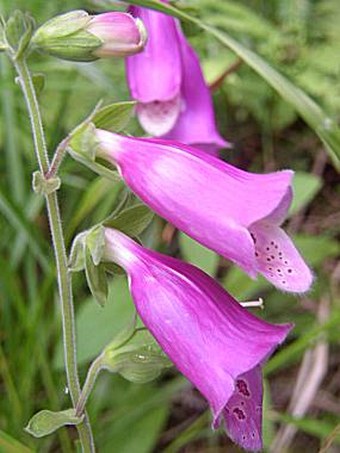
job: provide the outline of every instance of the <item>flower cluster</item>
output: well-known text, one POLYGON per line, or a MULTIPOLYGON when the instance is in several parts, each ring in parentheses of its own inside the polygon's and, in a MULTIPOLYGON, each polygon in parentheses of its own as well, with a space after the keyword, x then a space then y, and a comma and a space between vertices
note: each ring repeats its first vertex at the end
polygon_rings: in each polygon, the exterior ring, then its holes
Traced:
MULTIPOLYGON (((307 292, 312 283, 313 275, 289 237, 281 227, 292 201, 292 171, 286 170, 265 174, 254 174, 234 167, 216 157, 217 150, 229 144, 217 133, 210 91, 204 80, 198 57, 187 41, 178 22, 169 16, 139 7, 131 7, 128 13, 111 13, 93 18, 81 15, 75 32, 96 38, 88 58, 138 52, 145 45, 144 51, 127 58, 127 75, 132 97, 138 101, 137 113, 141 126, 155 138, 128 137, 99 128, 93 129, 95 149, 91 148, 91 169, 96 158, 115 166, 131 191, 156 213, 199 242, 239 266, 253 278, 260 274, 282 291, 297 293, 307 292), (142 21, 148 33, 147 43, 142 21)), ((124 268, 129 278, 130 288, 139 316, 172 362, 205 396, 212 408, 214 429, 224 420, 230 438, 247 450, 255 451, 262 449, 262 366, 278 345, 282 343, 292 328, 291 324, 273 325, 256 317, 245 309, 212 278, 192 265, 147 249, 111 226, 105 228, 101 259, 105 263, 115 263, 124 268)), ((54 23, 36 34, 36 43, 43 35, 45 40, 54 23)), ((58 53, 65 52, 61 38, 58 42, 58 53)))

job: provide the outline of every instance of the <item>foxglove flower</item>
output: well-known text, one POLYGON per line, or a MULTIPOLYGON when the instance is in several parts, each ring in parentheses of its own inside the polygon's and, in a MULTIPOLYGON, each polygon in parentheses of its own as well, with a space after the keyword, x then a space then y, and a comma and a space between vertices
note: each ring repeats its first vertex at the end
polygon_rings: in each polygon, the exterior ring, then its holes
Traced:
POLYGON ((32 40, 36 47, 50 54, 66 60, 81 61, 91 61, 101 58, 117 56, 125 56, 132 55, 142 50, 146 41, 146 31, 144 26, 140 19, 133 18, 129 13, 113 12, 105 13, 94 16, 90 15, 84 11, 80 10, 60 15, 53 18, 41 26, 35 33, 32 40))
POLYGON ((219 134, 216 128, 211 96, 203 76, 198 57, 187 41, 177 21, 168 15, 140 7, 131 7, 130 11, 134 17, 142 18, 148 32, 148 41, 143 52, 127 59, 127 77, 132 97, 138 101, 137 114, 142 127, 150 134, 154 136, 177 140, 188 144, 194 144, 216 154, 219 149, 229 145, 219 134))
POLYGON ((279 344, 283 342, 292 326, 288 324, 272 325, 252 315, 236 301, 214 280, 196 267, 175 259, 144 248, 117 230, 105 228, 104 260, 117 262, 125 269, 129 277, 130 288, 136 308, 143 322, 153 335, 161 347, 177 367, 207 399, 213 412, 213 428, 217 427, 224 418, 230 438, 246 449, 254 451, 262 448, 262 385, 261 366, 279 344))
POLYGON ((250 173, 236 168, 200 150, 174 142, 170 143, 159 139, 140 139, 122 136, 98 129, 96 135, 99 142, 98 156, 116 165, 126 183, 136 195, 157 213, 199 242, 239 265, 253 278, 259 273, 263 274, 268 280, 280 289, 293 292, 306 292, 312 283, 312 274, 290 239, 280 227, 284 219, 292 199, 291 183, 293 172, 288 170, 263 175, 250 173))

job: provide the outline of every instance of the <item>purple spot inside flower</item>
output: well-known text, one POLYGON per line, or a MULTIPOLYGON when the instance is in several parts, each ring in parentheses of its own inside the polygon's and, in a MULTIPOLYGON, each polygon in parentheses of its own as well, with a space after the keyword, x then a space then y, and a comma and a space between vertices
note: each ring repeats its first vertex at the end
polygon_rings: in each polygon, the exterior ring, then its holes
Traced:
POLYGON ((238 419, 239 420, 245 420, 246 418, 246 416, 244 412, 239 408, 237 407, 233 409, 233 412, 238 419))
POLYGON ((237 379, 236 385, 238 392, 243 395, 247 397, 249 397, 251 396, 246 382, 243 380, 239 379, 238 381, 237 379))

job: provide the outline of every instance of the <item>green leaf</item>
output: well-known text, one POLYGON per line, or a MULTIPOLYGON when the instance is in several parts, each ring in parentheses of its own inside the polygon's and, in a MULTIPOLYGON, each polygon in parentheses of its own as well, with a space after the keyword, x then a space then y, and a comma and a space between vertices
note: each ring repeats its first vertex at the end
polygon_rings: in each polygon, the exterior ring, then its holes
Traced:
POLYGON ((146 228, 153 219, 154 213, 146 206, 142 204, 138 204, 127 208, 117 214, 113 217, 108 219, 104 221, 104 226, 114 228, 119 230, 130 236, 135 237, 141 234, 146 228))
POLYGON ((41 73, 37 73, 32 75, 32 80, 37 96, 39 96, 43 90, 45 86, 45 75, 41 73))
POLYGON ((107 301, 108 291, 108 286, 105 268, 104 264, 95 265, 92 258, 90 251, 86 248, 85 257, 85 272, 88 285, 92 295, 98 304, 103 307, 107 301))
POLYGON ((114 103, 104 107, 97 111, 93 117, 92 120, 96 127, 99 128, 109 130, 113 132, 119 132, 126 127, 132 115, 136 102, 132 101, 127 101, 125 102, 114 103))
POLYGON ((195 265, 203 270, 210 275, 214 275, 216 271, 218 264, 219 260, 219 256, 214 252, 207 248, 201 245, 197 242, 188 236, 181 232, 179 234, 179 242, 183 256, 185 260, 195 265))
POLYGON ((174 6, 155 0, 131 0, 131 4, 143 6, 160 11, 186 21, 196 24, 204 30, 208 32, 236 54, 255 71, 273 88, 277 91, 280 96, 292 106, 315 132, 323 142, 336 168, 340 170, 340 130, 335 121, 326 114, 317 103, 312 100, 306 93, 295 85, 279 72, 271 66, 267 61, 257 54, 243 45, 228 34, 206 24, 199 19, 190 15, 184 11, 179 9, 174 6))
POLYGON ((0 430, 0 452, 7 453, 34 453, 34 450, 31 449, 12 437, 6 433, 0 430))
POLYGON ((47 410, 43 410, 34 415, 30 420, 25 430, 34 437, 38 438, 46 436, 52 433, 61 427, 68 425, 77 425, 83 421, 83 417, 76 417, 74 409, 70 409, 62 411, 56 412, 47 410))
POLYGON ((321 188, 322 186, 322 179, 316 175, 308 173, 302 172, 296 172, 294 176, 293 183, 293 188, 294 196, 292 204, 289 211, 289 215, 291 216, 310 203, 321 188))

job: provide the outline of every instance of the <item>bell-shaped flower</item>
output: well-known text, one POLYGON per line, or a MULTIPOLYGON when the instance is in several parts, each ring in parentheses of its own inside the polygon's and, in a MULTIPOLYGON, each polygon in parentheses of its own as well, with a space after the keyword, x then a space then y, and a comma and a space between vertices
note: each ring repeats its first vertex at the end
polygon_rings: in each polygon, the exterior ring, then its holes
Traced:
POLYGON ((137 114, 140 122, 145 131, 153 136, 176 140, 189 144, 195 144, 215 154, 219 149, 230 145, 219 134, 216 127, 212 101, 209 89, 205 82, 198 58, 195 52, 188 43, 177 21, 168 15, 147 9, 133 6, 129 9, 133 16, 142 19, 148 32, 148 41, 143 52, 127 59, 127 77, 132 97, 138 101, 137 114))
POLYGON ((263 274, 269 281, 282 290, 294 292, 305 292, 310 288, 313 278, 310 270, 285 232, 280 228, 292 200, 291 181, 294 173, 289 170, 266 174, 253 174, 234 167, 200 150, 174 142, 152 139, 142 139, 127 137, 97 129, 96 136, 99 142, 97 155, 117 166, 122 178, 135 194, 158 214, 202 244, 231 260, 242 268, 253 278, 259 273, 263 274))
POLYGON ((116 262, 124 268, 128 274, 131 293, 138 313, 145 325, 153 335, 161 347, 178 369, 207 399, 213 413, 213 425, 215 429, 224 418, 230 438, 252 452, 262 448, 262 386, 261 366, 279 344, 283 342, 291 328, 291 324, 272 325, 252 315, 235 300, 214 280, 196 267, 178 260, 144 248, 117 230, 105 228, 105 242, 103 260, 116 262))
POLYGON ((127 13, 117 12, 110 12, 91 16, 87 12, 80 10, 60 15, 53 18, 38 28, 33 37, 32 41, 36 47, 50 54, 66 60, 81 61, 90 61, 102 58, 117 56, 122 57, 135 54, 143 49, 147 37, 145 28, 141 20, 127 13))

